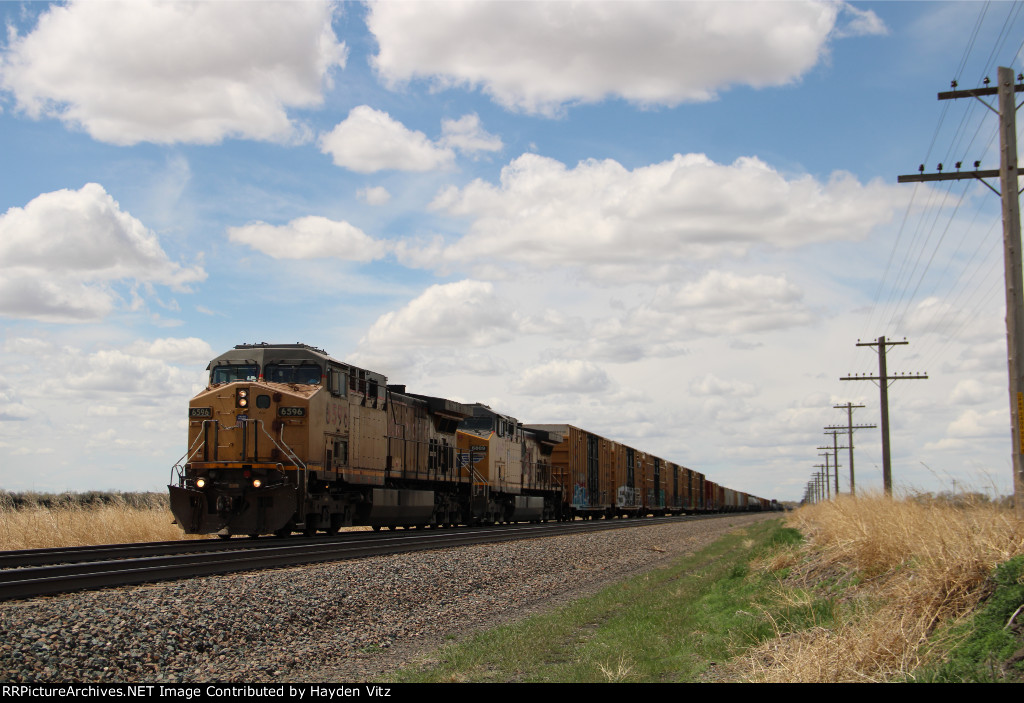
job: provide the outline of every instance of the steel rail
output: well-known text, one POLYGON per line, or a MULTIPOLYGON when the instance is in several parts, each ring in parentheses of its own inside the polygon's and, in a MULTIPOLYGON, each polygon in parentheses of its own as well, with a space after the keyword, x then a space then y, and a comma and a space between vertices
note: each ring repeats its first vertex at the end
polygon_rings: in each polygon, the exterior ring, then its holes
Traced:
POLYGON ((207 540, 188 540, 211 544, 220 548, 214 551, 120 558, 46 566, 27 566, 0 570, 0 600, 21 599, 69 592, 272 568, 278 568, 391 554, 579 533, 589 531, 650 526, 694 517, 646 520, 610 520, 504 526, 493 528, 464 528, 445 531, 433 530, 346 533, 344 537, 296 541, 288 540, 240 540, 236 543, 207 540))
MULTIPOLYGON (((0 551, 0 569, 133 558, 204 552, 248 550, 255 544, 275 541, 280 544, 281 538, 265 536, 255 540, 244 538, 226 540, 202 538, 142 543, 132 543, 89 546, 0 551)), ((316 537, 296 537, 288 538, 290 544, 319 543, 331 537, 320 536, 316 537)), ((344 535, 355 535, 372 534, 368 532, 349 532, 344 535)))

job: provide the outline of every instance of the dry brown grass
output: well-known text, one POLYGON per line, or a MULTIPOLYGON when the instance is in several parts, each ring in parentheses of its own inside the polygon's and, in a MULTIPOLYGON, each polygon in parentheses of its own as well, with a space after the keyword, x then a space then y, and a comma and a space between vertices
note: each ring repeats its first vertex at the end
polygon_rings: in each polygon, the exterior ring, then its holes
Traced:
POLYGON ((10 550, 174 540, 186 538, 181 528, 173 524, 173 517, 168 508, 146 508, 115 504, 96 506, 83 506, 69 505, 57 507, 36 506, 19 509, 0 509, 0 550, 10 550))
POLYGON ((793 568, 788 583, 780 586, 780 596, 800 599, 800 588, 812 587, 819 596, 833 598, 832 617, 813 628, 789 634, 784 623, 777 626, 780 637, 756 649, 749 660, 749 677, 758 681, 842 682, 883 681, 913 676, 914 669, 925 663, 925 645, 941 623, 951 622, 969 613, 986 593, 988 576, 996 565, 1024 552, 1024 526, 1009 510, 985 503, 951 504, 945 501, 895 500, 879 496, 840 499, 801 508, 790 516, 789 525, 800 530, 806 538, 801 562, 793 568))

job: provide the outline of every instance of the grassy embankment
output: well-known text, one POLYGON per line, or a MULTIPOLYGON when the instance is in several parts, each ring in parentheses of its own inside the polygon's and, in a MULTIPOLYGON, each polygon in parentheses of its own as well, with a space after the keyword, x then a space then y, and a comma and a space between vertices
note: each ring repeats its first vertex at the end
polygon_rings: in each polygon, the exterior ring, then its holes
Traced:
POLYGON ((0 550, 9 550, 173 540, 186 538, 181 529, 173 524, 166 493, 104 493, 100 492, 51 494, 0 492, 0 550))
POLYGON ((396 681, 778 681, 821 682, 1022 680, 1024 673, 1014 653, 1024 654, 1024 584, 1024 528, 1009 511, 985 504, 954 505, 946 501, 890 500, 871 496, 803 508, 789 516, 736 531, 714 545, 667 568, 645 574, 559 610, 448 645, 425 661, 393 676, 396 681))

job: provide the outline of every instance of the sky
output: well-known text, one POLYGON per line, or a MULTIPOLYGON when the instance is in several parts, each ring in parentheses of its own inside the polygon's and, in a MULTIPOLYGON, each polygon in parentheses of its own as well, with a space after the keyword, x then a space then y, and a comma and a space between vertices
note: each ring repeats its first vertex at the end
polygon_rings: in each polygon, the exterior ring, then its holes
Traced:
MULTIPOLYGON (((908 341, 887 351, 888 371, 929 375, 890 384, 893 476, 898 491, 1012 490, 1000 199, 978 180, 898 185, 896 176, 979 159, 982 169, 999 168, 997 118, 977 99, 937 101, 939 91, 979 86, 1002 65, 1020 72, 1024 21, 1020 2, 199 2, 0 2, 0 318, 0 490, 163 490, 185 448, 188 399, 205 386, 207 361, 239 342, 306 342, 419 393, 487 404, 526 423, 570 423, 694 469, 720 484, 766 498, 798 501, 833 441, 824 428, 847 423, 838 405, 854 403, 854 423, 879 425, 879 388, 872 381, 840 381, 845 375, 878 373, 877 337, 908 341)), ((879 429, 854 433, 857 489, 882 489, 879 429)), ((840 489, 848 490, 848 452, 839 451, 840 489)))

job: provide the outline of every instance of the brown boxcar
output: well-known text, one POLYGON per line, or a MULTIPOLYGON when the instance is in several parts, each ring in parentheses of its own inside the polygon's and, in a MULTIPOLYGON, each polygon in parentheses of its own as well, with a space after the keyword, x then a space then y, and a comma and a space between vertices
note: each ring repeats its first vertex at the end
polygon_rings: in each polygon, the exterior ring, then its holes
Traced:
POLYGON ((615 515, 615 491, 613 485, 612 441, 569 424, 526 425, 527 429, 540 430, 561 436, 562 440, 552 451, 552 472, 555 480, 563 489, 563 515, 590 518, 615 515))
POLYGON ((643 507, 642 494, 642 467, 638 467, 637 460, 638 453, 634 448, 612 441, 612 484, 615 489, 615 514, 621 516, 639 516, 643 507))

